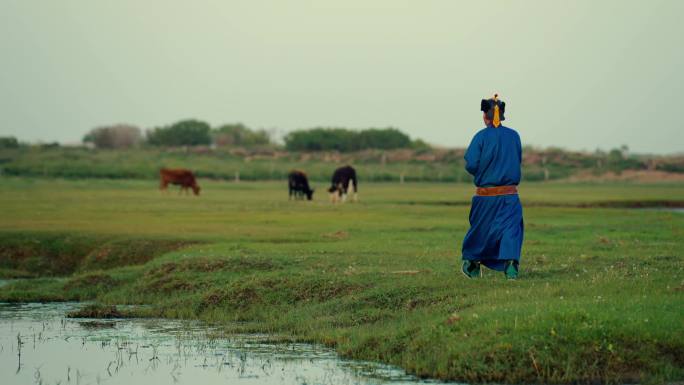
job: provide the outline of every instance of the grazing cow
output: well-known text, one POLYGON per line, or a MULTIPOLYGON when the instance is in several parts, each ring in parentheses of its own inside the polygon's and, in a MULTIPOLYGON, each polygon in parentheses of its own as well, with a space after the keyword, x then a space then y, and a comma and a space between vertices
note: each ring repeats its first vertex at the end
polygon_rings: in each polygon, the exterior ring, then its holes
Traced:
POLYGON ((303 199, 305 194, 308 200, 312 200, 314 190, 309 187, 308 179, 306 174, 303 171, 294 170, 289 173, 288 178, 289 195, 289 199, 295 198, 296 199, 303 199))
POLYGON ((166 191, 169 184, 180 185, 181 188, 179 194, 183 192, 189 193, 188 189, 191 188, 196 196, 200 194, 200 187, 198 186, 194 175, 190 170, 184 169, 168 169, 162 168, 160 171, 160 190, 166 191))
POLYGON ((350 181, 353 185, 353 190, 354 194, 352 200, 357 202, 357 178, 355 169, 350 166, 345 166, 337 169, 333 174, 331 186, 328 190, 330 194, 332 203, 336 203, 338 199, 345 203, 349 187, 350 181))

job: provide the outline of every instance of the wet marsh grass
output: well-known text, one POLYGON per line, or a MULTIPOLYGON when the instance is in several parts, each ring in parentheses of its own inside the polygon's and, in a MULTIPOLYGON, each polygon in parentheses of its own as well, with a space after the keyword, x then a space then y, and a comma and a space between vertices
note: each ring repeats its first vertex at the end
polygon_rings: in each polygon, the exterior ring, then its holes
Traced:
MULTIPOLYGON (((0 223, 0 248, 18 244, 59 245, 63 237, 76 237, 97 248, 111 240, 182 246, 157 253, 154 248, 123 248, 145 260, 128 259, 126 252, 116 261, 139 261, 74 269, 59 277, 22 281, 0 288, 0 300, 24 301, 93 300, 101 304, 149 304, 138 315, 207 320, 233 332, 257 332, 328 344, 345 356, 393 363, 421 376, 477 382, 661 382, 684 378, 684 258, 684 214, 612 208, 585 208, 601 202, 643 202, 684 202, 684 185, 609 185, 527 184, 521 188, 526 226, 520 281, 509 282, 489 270, 481 280, 465 280, 457 269, 460 243, 467 228, 468 205, 439 205, 430 202, 468 202, 473 188, 463 185, 431 184, 361 184, 361 203, 332 206, 320 195, 312 202, 288 202, 286 189, 279 183, 205 183, 200 198, 159 194, 154 183, 139 181, 72 181, 5 178, 1 187, 3 219, 0 223)), ((53 271, 36 269, 30 275, 55 275, 53 271)))

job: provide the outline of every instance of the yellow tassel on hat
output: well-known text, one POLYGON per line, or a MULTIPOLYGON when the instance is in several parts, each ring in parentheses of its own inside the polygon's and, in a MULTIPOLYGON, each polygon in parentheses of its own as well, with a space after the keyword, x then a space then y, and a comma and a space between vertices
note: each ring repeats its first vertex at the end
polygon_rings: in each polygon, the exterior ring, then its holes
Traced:
MULTIPOLYGON (((498 104, 495 104, 494 109, 492 124, 496 127, 498 128, 499 127, 501 123, 500 118, 499 108, 498 104)), ((496 103, 498 100, 498 94, 495 94, 493 99, 496 103)))
POLYGON ((494 126, 495 127, 499 127, 501 123, 500 118, 499 109, 498 105, 495 105, 494 110, 493 118, 492 122, 494 126))

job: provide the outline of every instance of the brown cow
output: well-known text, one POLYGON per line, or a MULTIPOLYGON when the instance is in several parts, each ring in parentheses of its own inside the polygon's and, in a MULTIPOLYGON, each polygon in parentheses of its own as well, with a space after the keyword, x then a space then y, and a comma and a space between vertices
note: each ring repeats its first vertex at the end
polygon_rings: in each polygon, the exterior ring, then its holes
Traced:
POLYGON ((188 192, 188 188, 192 188, 195 195, 199 195, 200 191, 200 187, 198 186, 194 175, 190 170, 184 169, 168 169, 162 168, 160 171, 160 190, 167 190, 168 184, 179 185, 181 186, 180 193, 184 191, 188 192))

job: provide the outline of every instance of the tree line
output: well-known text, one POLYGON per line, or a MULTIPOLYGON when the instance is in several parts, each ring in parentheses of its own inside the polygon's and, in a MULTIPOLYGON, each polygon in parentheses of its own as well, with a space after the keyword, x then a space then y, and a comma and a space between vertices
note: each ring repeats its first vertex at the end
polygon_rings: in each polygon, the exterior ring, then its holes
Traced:
POLYGON ((350 152, 368 149, 380 149, 421 148, 429 146, 421 140, 412 140, 408 135, 395 128, 372 128, 361 130, 352 130, 344 128, 332 128, 318 127, 310 129, 293 131, 284 137, 286 149, 293 151, 331 151, 350 152))
POLYGON ((153 146, 167 147, 190 146, 207 146, 213 144, 219 146, 240 146, 249 147, 273 144, 270 134, 265 130, 254 130, 240 123, 232 124, 226 124, 213 128, 208 123, 198 120, 190 119, 179 121, 170 125, 155 128, 148 130, 143 134, 142 130, 137 126, 126 124, 121 124, 97 127, 93 129, 84 136, 83 142, 91 144, 98 148, 106 148, 110 149, 134 147, 143 144, 153 146))
MULTIPOLYGON (((98 148, 128 148, 143 144, 151 146, 173 147, 184 146, 202 146, 213 145, 221 147, 244 147, 277 146, 271 134, 265 130, 254 130, 240 123, 226 124, 213 128, 207 122, 191 119, 177 122, 167 126, 153 128, 144 133, 136 126, 124 124, 96 127, 83 137, 83 142, 91 144, 98 148)), ((284 137, 285 148, 290 151, 332 151, 349 152, 370 149, 427 148, 427 144, 420 140, 413 140, 406 134, 395 128, 372 128, 360 130, 353 130, 345 128, 335 128, 318 127, 293 131, 284 137)))

